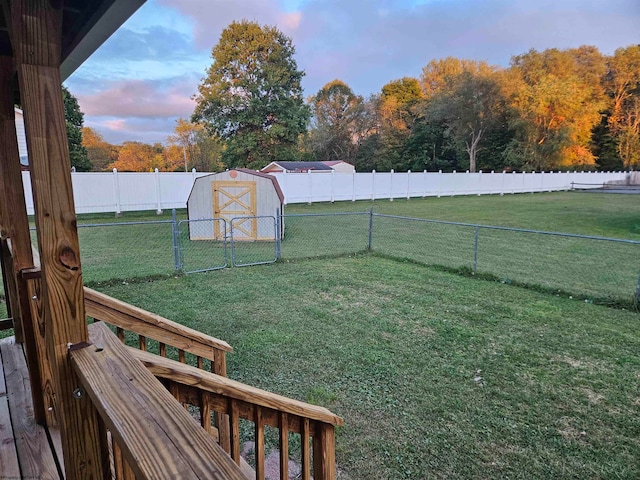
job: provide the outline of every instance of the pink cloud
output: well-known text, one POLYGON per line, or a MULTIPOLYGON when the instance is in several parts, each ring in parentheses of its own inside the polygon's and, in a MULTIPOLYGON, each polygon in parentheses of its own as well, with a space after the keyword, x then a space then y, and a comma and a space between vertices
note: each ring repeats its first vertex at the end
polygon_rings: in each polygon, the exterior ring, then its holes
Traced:
POLYGON ((124 116, 139 117, 189 117, 194 109, 195 103, 190 97, 196 91, 197 85, 193 82, 182 79, 174 81, 158 81, 132 80, 114 82, 108 85, 106 89, 94 94, 78 95, 78 99, 81 109, 86 115, 95 116, 113 116, 120 117, 124 116))

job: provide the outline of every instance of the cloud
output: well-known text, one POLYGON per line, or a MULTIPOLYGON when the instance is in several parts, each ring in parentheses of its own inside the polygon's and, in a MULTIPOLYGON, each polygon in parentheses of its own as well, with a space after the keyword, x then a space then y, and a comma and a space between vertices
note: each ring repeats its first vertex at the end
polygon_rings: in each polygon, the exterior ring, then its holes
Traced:
POLYGON ((107 83, 101 91, 91 94, 77 94, 78 101, 82 110, 86 115, 94 116, 149 117, 158 117, 171 118, 179 116, 189 117, 193 111, 195 104, 191 97, 195 92, 195 80, 190 77, 178 77, 173 79, 148 81, 142 80, 132 80, 107 83))
POLYGON ((183 60, 185 56, 194 54, 196 49, 189 36, 176 30, 155 24, 138 32, 125 27, 120 28, 109 41, 104 44, 100 50, 101 59, 110 58, 121 61, 139 61, 142 57, 146 60, 154 60, 163 62, 183 60))
POLYGON ((491 63, 506 66, 512 56, 534 48, 541 50, 552 47, 569 48, 587 44, 595 45, 605 53, 612 53, 615 48, 640 41, 640 3, 635 0, 614 0, 605 3, 573 0, 540 0, 533 2, 522 0, 434 1, 401 8, 384 1, 352 0, 348 2, 337 0, 312 0, 304 5, 300 31, 307 35, 298 45, 299 63, 307 72, 305 86, 312 92, 334 77, 342 78, 357 91, 364 94, 378 91, 387 81, 407 75, 419 76, 422 67, 431 60, 448 56, 485 60, 491 63))
POLYGON ((172 133, 177 118, 152 117, 142 118, 131 117, 127 118, 101 117, 89 117, 85 122, 85 126, 91 127, 98 131, 104 138, 108 142, 114 144, 121 144, 126 141, 138 141, 151 144, 158 142, 165 143, 168 135, 172 133))
POLYGON ((247 20, 270 25, 277 25, 286 35, 292 35, 298 29, 301 14, 297 12, 284 12, 277 0, 248 0, 240 1, 218 0, 159 0, 160 5, 172 8, 189 17, 195 22, 193 34, 195 42, 200 48, 211 49, 218 41, 222 30, 234 21, 247 20))

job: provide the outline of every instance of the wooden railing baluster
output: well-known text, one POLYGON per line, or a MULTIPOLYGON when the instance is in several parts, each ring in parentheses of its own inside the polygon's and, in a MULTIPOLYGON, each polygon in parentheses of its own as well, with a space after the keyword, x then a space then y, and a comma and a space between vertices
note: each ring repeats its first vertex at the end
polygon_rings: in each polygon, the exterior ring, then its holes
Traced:
POLYGON ((146 337, 142 335, 138 335, 138 337, 139 349, 143 351, 147 351, 146 337))
POLYGON ((166 344, 162 342, 159 342, 159 355, 163 357, 166 357, 166 344))
POLYGON ((240 462, 240 444, 239 421, 239 411, 237 402, 235 400, 231 400, 230 403, 230 413, 229 411, 231 434, 231 457, 239 466, 240 462))
POLYGON ((197 356, 197 368, 202 369, 204 369, 204 361, 202 357, 201 356, 197 356))
POLYGON ((288 415, 284 412, 280 412, 279 417, 279 439, 280 461, 280 480, 289 480, 288 469, 288 453, 289 449, 288 440, 288 415))
POLYGON ((256 405, 255 410, 254 424, 255 422, 255 448, 256 480, 264 480, 265 476, 265 445, 263 417, 261 407, 257 406, 256 405))
POLYGON ((186 363, 185 352, 184 350, 180 349, 178 349, 179 362, 182 363, 186 363))
POLYGON ((302 418, 301 423, 301 454, 302 480, 310 480, 310 450, 309 446, 310 434, 310 423, 308 418, 302 418))
POLYGON ((116 330, 117 336, 122 343, 126 342, 125 341, 124 329, 123 328, 117 327, 116 330))
POLYGON ((200 405, 201 425, 208 433, 212 433, 211 414, 210 396, 209 392, 201 391, 200 394, 200 405))

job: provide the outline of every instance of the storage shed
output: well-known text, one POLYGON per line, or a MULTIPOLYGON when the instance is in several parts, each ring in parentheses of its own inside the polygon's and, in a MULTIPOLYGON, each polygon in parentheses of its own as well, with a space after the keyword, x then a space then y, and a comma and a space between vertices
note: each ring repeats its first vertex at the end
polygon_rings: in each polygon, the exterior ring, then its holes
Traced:
MULTIPOLYGON (((227 171, 203 176, 196 179, 187 201, 188 217, 190 221, 189 235, 191 240, 222 240, 230 234, 231 222, 233 218, 234 240, 274 240, 274 222, 269 218, 254 218, 258 217, 275 217, 283 212, 284 196, 276 178, 271 175, 247 169, 233 169, 227 171), (209 219, 224 219, 226 223, 226 233, 223 221, 203 221, 209 219)), ((280 236, 284 227, 281 222, 280 236)))

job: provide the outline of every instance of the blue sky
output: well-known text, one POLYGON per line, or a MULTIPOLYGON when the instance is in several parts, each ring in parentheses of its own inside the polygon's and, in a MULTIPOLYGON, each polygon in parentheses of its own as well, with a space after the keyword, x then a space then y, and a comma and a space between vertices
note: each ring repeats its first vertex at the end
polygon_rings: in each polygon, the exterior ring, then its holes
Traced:
POLYGON ((306 72, 303 82, 306 96, 313 95, 326 83, 338 77, 349 84, 356 93, 366 96, 379 91, 388 81, 406 76, 419 77, 422 68, 431 60, 451 56, 487 61, 495 65, 507 66, 511 57, 532 49, 569 48, 587 44, 597 46, 604 54, 612 54, 616 48, 640 43, 640 1, 636 0, 147 0, 146 4, 65 82, 85 113, 85 125, 96 128, 109 142, 118 143, 127 140, 162 143, 171 134, 177 117, 190 117, 194 105, 191 98, 211 61, 210 53, 224 28, 232 21, 245 19, 276 26, 293 39, 299 68, 306 72))

